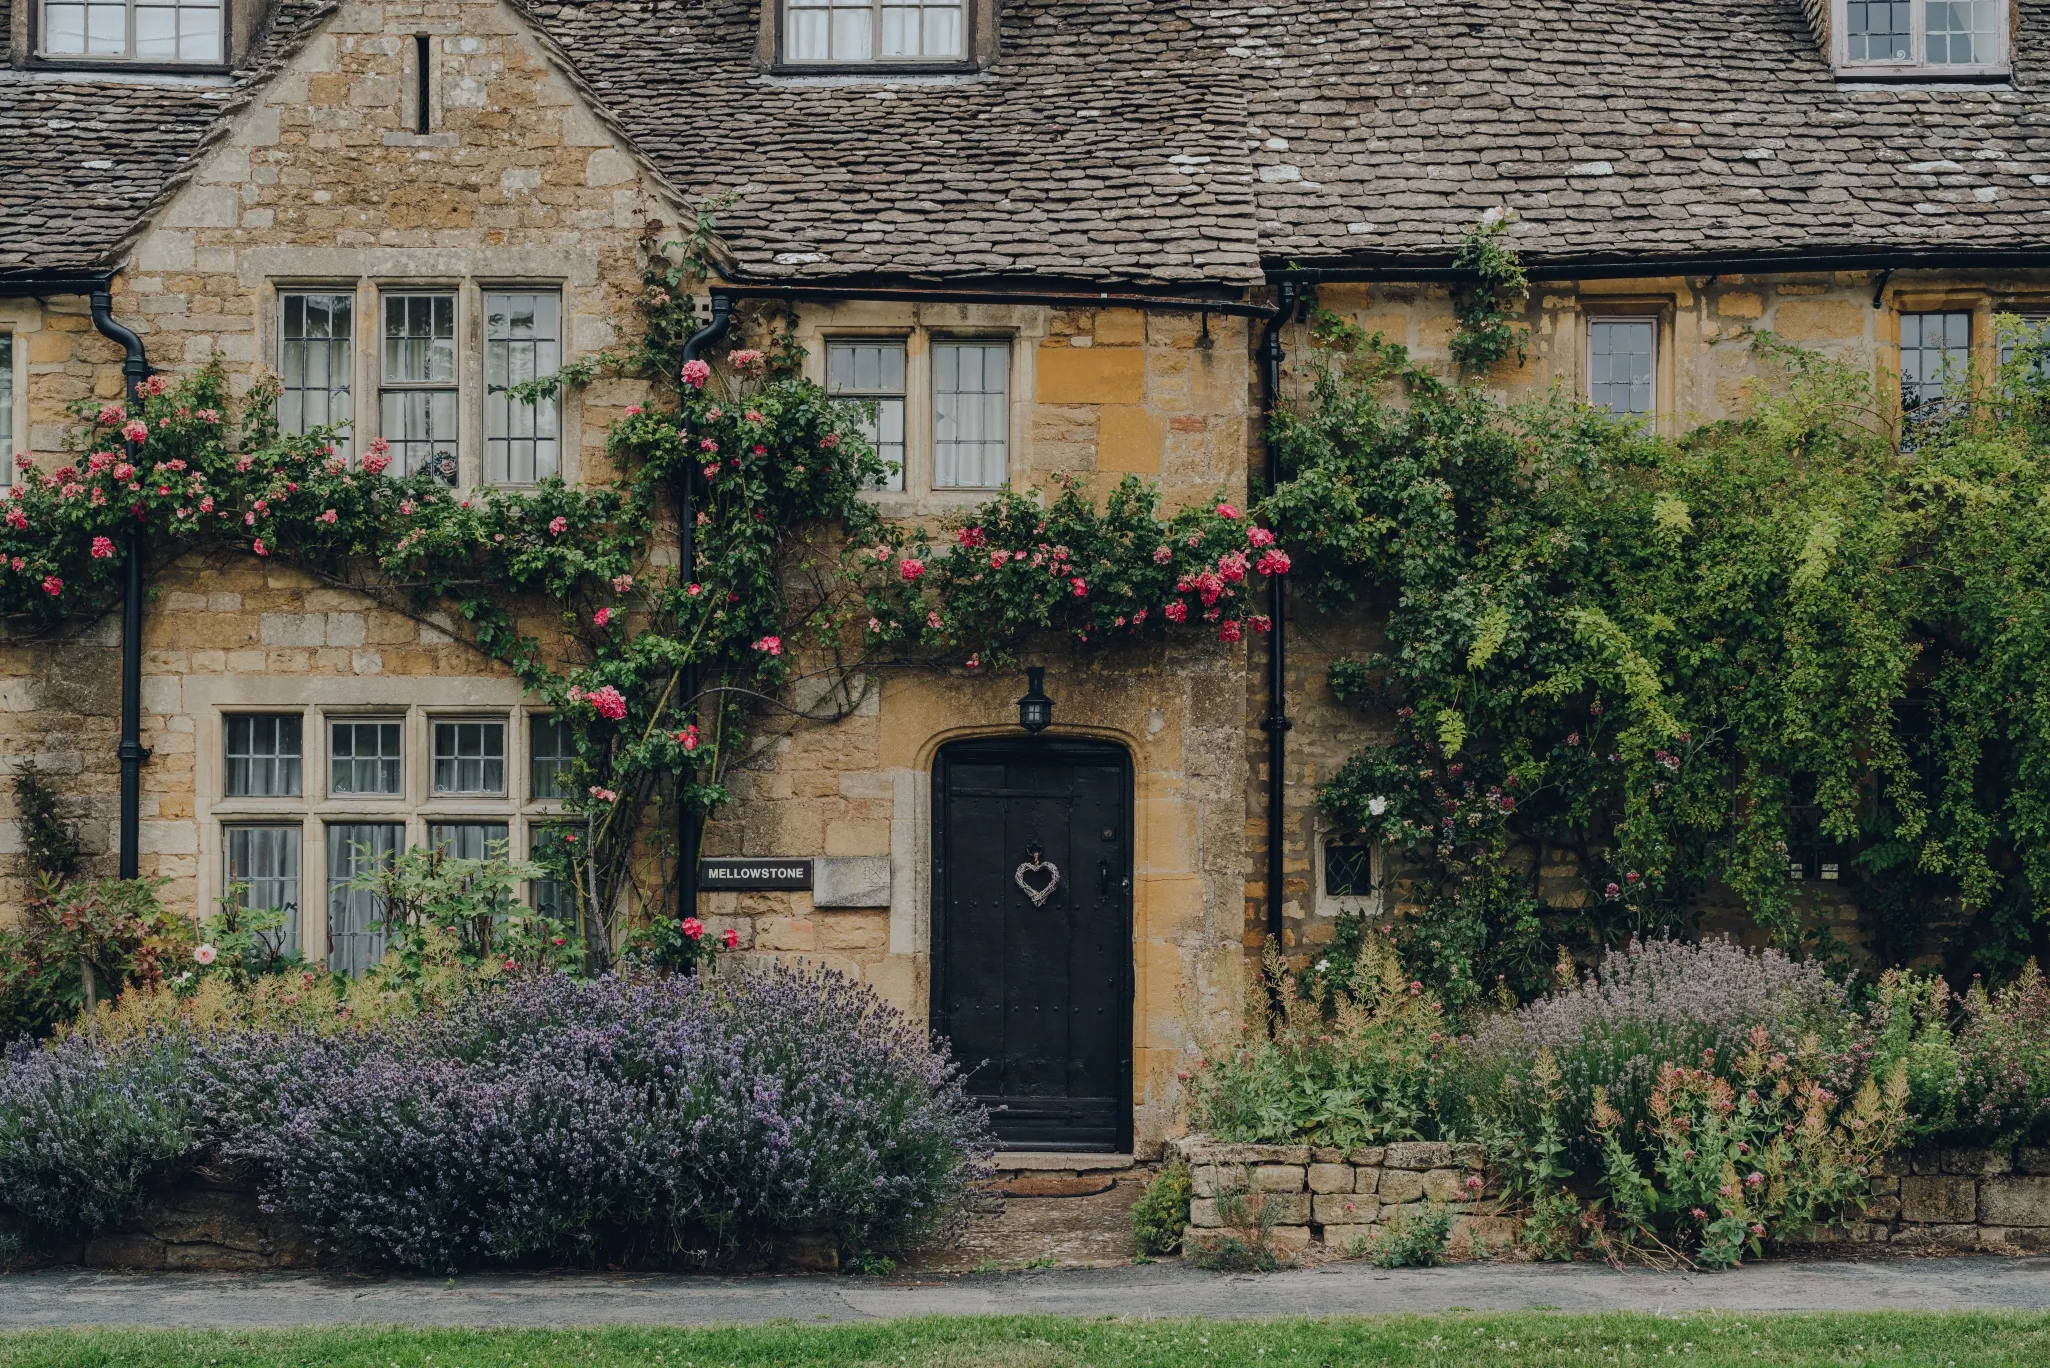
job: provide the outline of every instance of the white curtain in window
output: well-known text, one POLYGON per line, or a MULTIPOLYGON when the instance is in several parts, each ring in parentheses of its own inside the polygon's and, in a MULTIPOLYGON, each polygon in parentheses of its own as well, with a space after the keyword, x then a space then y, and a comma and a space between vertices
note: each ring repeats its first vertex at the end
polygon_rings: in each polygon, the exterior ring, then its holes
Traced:
POLYGON ((1005 343, 943 342, 932 346, 934 378, 934 488, 991 489, 1002 487, 1008 476, 1009 382, 1010 348, 1005 343))

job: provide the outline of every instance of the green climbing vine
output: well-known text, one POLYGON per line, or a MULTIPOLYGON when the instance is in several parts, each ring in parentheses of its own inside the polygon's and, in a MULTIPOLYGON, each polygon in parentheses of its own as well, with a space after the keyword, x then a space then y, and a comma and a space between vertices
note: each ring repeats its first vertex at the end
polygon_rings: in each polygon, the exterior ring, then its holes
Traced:
MULTIPOLYGON (((1400 348, 1320 313, 1303 396, 1273 420, 1288 482, 1261 510, 1295 550, 1305 595, 1320 610, 1386 620, 1382 649, 1333 668, 1332 688, 1381 719, 1319 799, 1334 818, 1394 851, 1391 891, 1405 957, 1460 1000, 1504 983, 1522 993, 1542 989, 1559 944, 1586 955, 1635 935, 1688 928, 1706 899, 1733 897, 1779 942, 1802 938, 1799 894, 1830 864, 1862 908, 1873 945, 1888 960, 1941 950, 1955 972, 2009 969, 2050 948, 2050 396, 2041 337, 2013 331, 2014 360, 1976 378, 1971 399, 1909 424, 1864 373, 1758 336, 1759 371, 1745 416, 1668 439, 1555 391, 1512 402, 1413 362, 1400 348)), ((1460 254, 1479 282, 1459 295, 1458 369, 1482 373, 1517 350, 1523 280, 1496 221, 1474 231, 1460 254)))

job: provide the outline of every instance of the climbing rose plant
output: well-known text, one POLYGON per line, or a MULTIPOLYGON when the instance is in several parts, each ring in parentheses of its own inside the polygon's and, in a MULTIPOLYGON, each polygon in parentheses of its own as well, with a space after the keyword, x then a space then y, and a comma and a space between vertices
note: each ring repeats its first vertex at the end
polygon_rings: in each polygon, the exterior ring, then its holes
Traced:
MULTIPOLYGON (((760 345, 684 362, 681 344, 696 330, 697 257, 649 250, 637 342, 514 389, 526 401, 588 383, 602 370, 647 378, 655 393, 608 429, 611 480, 460 493, 430 472, 403 472, 381 441, 350 460, 344 432, 280 433, 275 421, 276 379, 263 378, 238 405, 218 359, 183 378, 151 377, 133 403, 80 406, 78 455, 47 471, 23 455, 0 506, 0 610, 28 633, 54 633, 116 601, 131 532, 154 567, 193 551, 288 564, 445 630, 507 669, 569 725, 577 751, 563 778, 571 821, 536 856, 571 895, 589 954, 601 965, 621 939, 624 907, 659 908, 673 896, 675 805, 710 814, 728 797, 721 778, 754 754, 768 716, 834 720, 876 670, 990 667, 1009 662, 1036 632, 1100 644, 1177 633, 1227 646, 1268 627, 1249 598, 1255 578, 1287 572, 1288 554, 1222 493, 1205 505, 1164 515, 1152 490, 1129 478, 1097 509, 1079 485, 1061 480, 1051 498, 1008 491, 937 535, 884 521, 864 496, 888 472, 862 431, 865 414, 802 377, 802 352, 764 319, 760 345), (675 565, 674 493, 688 481, 696 488, 695 563, 675 565), (791 703, 805 675, 825 675, 825 711, 791 703), (683 691, 689 665, 701 670, 698 695, 683 691)), ((711 952, 694 920, 648 942, 673 961, 711 952)))

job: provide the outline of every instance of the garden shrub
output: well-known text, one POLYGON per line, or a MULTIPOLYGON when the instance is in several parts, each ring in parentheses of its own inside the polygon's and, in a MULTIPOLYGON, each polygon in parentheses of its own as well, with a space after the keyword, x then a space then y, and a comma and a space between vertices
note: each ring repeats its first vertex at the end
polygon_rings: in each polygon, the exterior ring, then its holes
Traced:
POLYGON ((1418 1210, 1401 1210, 1388 1219, 1369 1250, 1370 1261, 1378 1268, 1435 1267, 1441 1260, 1448 1245, 1453 1219, 1450 1209, 1440 1203, 1426 1203, 1418 1210))
POLYGON ((1193 1193, 1191 1173, 1186 1164, 1174 1164, 1161 1169, 1129 1212, 1135 1247, 1139 1255, 1151 1257, 1172 1254, 1180 1248, 1184 1231, 1188 1224, 1193 1193))
POLYGON ((1609 953, 1587 977, 1512 1012, 1497 1013, 1481 1020, 1459 1060, 1461 1109, 1470 1119, 1491 1112, 1520 1136, 1543 1134, 1548 1107, 1558 1108, 1558 1134, 1575 1165, 1594 1158, 1595 1091, 1599 1088, 1631 1133, 1650 1117, 1661 1064, 1696 1064, 1707 1051, 1730 1066, 1741 1056, 1754 1028, 1763 1027, 1774 1048, 1791 1052, 1811 1033, 1832 1044, 1845 1034, 1851 1020, 1847 991, 1815 962, 1795 962, 1776 950, 1750 951, 1721 940, 1692 944, 1665 940, 1635 943, 1609 953), (1541 1060, 1549 1058, 1559 1071, 1555 1085, 1536 1076, 1541 1060))
POLYGON ((1405 975, 1398 955, 1384 939, 1368 936, 1339 976, 1317 971, 1307 984, 1270 954, 1249 996, 1243 1026, 1231 1037, 1218 1042, 1186 1081, 1187 1105, 1196 1130, 1238 1143, 1309 1143, 1342 1147, 1435 1137, 1439 1131, 1437 1081, 1450 1036, 1437 997, 1405 975))
POLYGON ((2050 1137, 2050 984, 2032 959, 2013 981, 1992 992, 1976 981, 1964 997, 1956 1044, 1960 1072, 1957 1119, 1951 1139, 2001 1145, 2050 1137))
POLYGON ((869 990, 825 969, 768 967, 711 978, 608 977, 587 983, 548 972, 473 988, 451 1004, 354 1023, 321 1002, 324 987, 232 1005, 213 987, 199 1012, 97 1041, 80 1032, 46 1049, 17 1048, 0 1083, 0 1204, 45 1242, 102 1228, 136 1209, 152 1176, 199 1162, 241 1164, 255 1171, 267 1202, 355 1262, 440 1270, 482 1264, 712 1259, 779 1232, 823 1233, 851 1251, 912 1245, 944 1225, 987 1153, 986 1118, 964 1096, 955 1066, 869 990))

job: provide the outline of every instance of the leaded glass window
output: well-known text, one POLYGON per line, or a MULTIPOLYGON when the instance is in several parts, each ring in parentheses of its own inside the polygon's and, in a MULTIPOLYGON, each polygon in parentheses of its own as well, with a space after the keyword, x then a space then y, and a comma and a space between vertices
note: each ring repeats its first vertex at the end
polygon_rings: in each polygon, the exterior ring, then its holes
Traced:
POLYGON ((501 822, 432 823, 429 828, 429 842, 431 847, 449 858, 474 861, 508 858, 509 851, 508 824, 501 822))
POLYGON ((229 797, 298 797, 302 791, 301 717, 295 714, 235 715, 225 718, 225 794, 229 797))
POLYGON ((528 484, 560 474, 558 400, 552 396, 527 403, 508 394, 509 386, 555 374, 560 368, 560 295, 545 291, 491 291, 485 295, 487 393, 485 402, 487 479, 496 484, 528 484))
POLYGON ((504 756, 505 725, 502 721, 440 721, 433 724, 433 791, 439 795, 502 795, 505 791, 504 756))
MULTIPOLYGON (((571 892, 558 878, 544 877, 533 880, 530 885, 530 900, 535 911, 558 920, 568 920, 574 917, 575 909, 571 892)), ((538 862, 548 853, 562 848, 563 829, 553 826, 539 826, 532 829, 530 836, 530 858, 538 862)))
POLYGON ((294 292, 280 296, 279 373, 281 384, 277 409, 280 430, 296 435, 318 427, 348 423, 353 417, 351 394, 354 360, 354 295, 336 292, 294 292))
POLYGON ((785 20, 784 59, 793 62, 942 61, 965 57, 966 17, 964 0, 784 0, 785 20))
POLYGON ((409 474, 427 469, 452 485, 457 480, 458 392, 456 372, 456 299, 453 293, 388 294, 383 298, 381 431, 401 472, 409 474))
POLYGON ((339 823, 328 826, 328 968, 337 974, 358 975, 381 961, 385 950, 384 903, 374 889, 352 886, 354 881, 391 865, 404 842, 404 828, 396 823, 339 823))
POLYGON ((1009 396, 1010 347, 1004 343, 968 342, 938 342, 932 348, 934 379, 934 488, 993 489, 1003 486, 1008 476, 1009 396))
POLYGON ((402 781, 401 724, 396 721, 340 721, 330 724, 330 793, 337 795, 363 795, 394 796, 400 794, 402 781))
POLYGON ((1903 408, 1910 408, 1956 396, 1970 375, 1971 314, 1967 312, 1907 313, 1901 316, 1900 351, 1903 408))
POLYGON ((906 348, 902 341, 835 341, 827 344, 827 386, 829 394, 839 398, 863 401, 863 408, 873 405, 873 416, 863 413, 853 419, 890 470, 875 487, 899 492, 904 489, 906 348))
POLYGON ((297 825, 268 827, 230 827, 226 829, 226 882, 238 908, 283 914, 282 925, 262 937, 276 954, 293 954, 299 949, 298 914, 300 895, 300 829, 297 825))
POLYGON ((1972 66, 1993 64, 2003 58, 1997 50, 1999 16, 1995 4, 2005 5, 2006 0, 1930 0, 1927 6, 1927 62, 1933 66, 1972 66))
POLYGON ((39 55, 55 58, 92 58, 158 63, 221 63, 225 61, 223 0, 45 0, 38 46, 39 55))
POLYGON ((1334 897, 1367 897, 1374 893, 1372 869, 1372 846, 1339 842, 1328 842, 1325 847, 1324 879, 1326 895, 1334 897))
POLYGON ((535 715, 530 718, 530 796, 535 801, 562 799, 569 796, 562 782, 563 768, 577 757, 571 726, 566 722, 551 715, 535 715))
POLYGON ((1847 33, 1849 57, 1854 62, 1910 61, 1912 46, 1911 16, 1913 6, 1910 0, 1847 0, 1847 33))
POLYGON ((1593 405, 1621 415, 1649 415, 1655 408, 1655 355, 1657 322, 1652 319, 1594 319, 1589 322, 1589 399, 1593 405))

